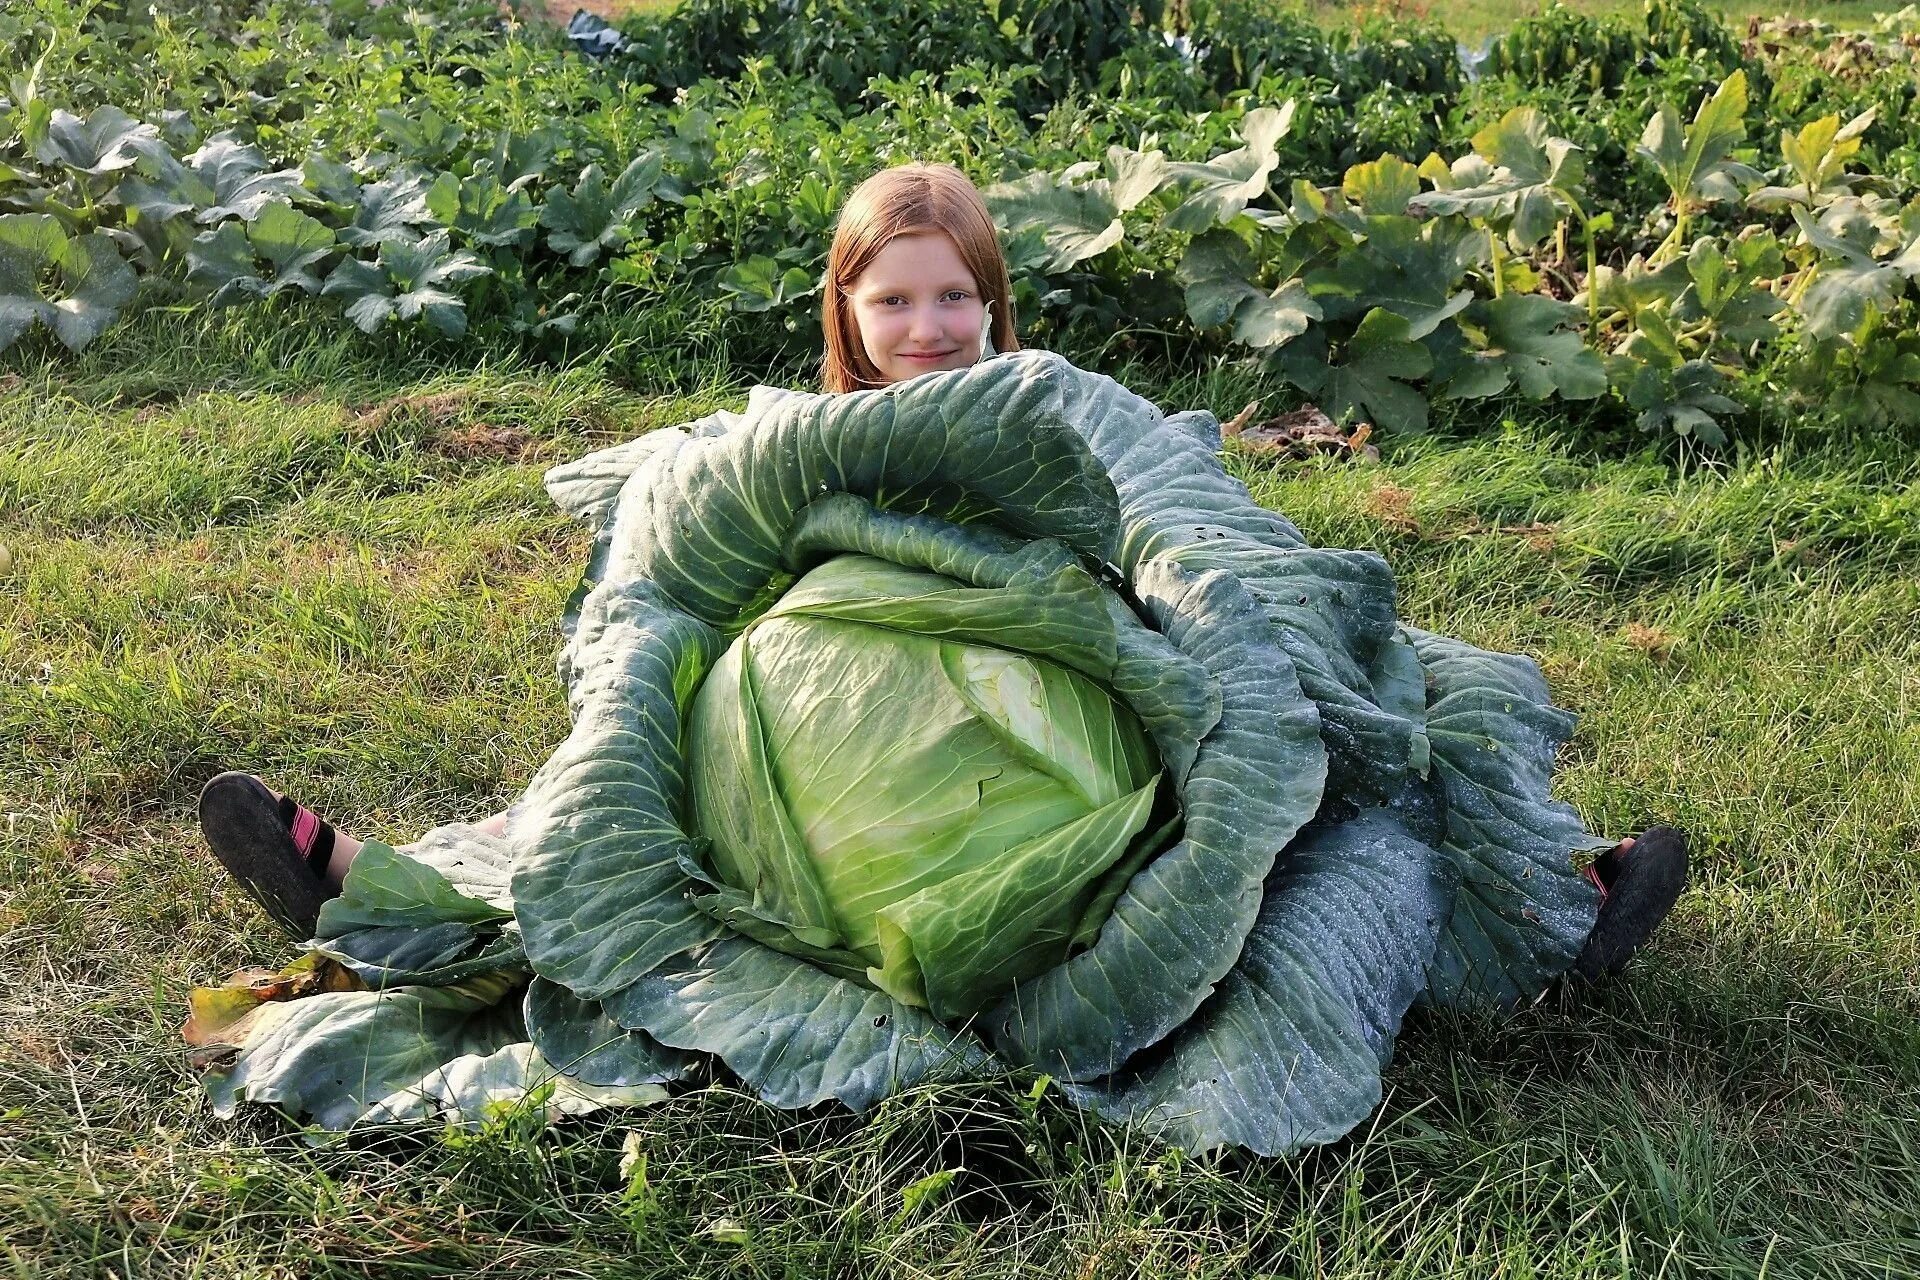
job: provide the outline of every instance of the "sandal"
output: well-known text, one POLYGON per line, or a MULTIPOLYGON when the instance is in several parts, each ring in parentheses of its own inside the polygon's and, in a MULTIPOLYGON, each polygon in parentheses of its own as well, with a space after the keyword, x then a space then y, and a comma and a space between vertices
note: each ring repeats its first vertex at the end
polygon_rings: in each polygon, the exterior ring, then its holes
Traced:
POLYGON ((199 797, 199 818, 206 843, 233 878, 256 900, 283 930, 300 943, 312 939, 322 903, 340 892, 325 876, 336 840, 335 828, 290 798, 276 794, 254 775, 232 770, 213 778, 199 797))
POLYGON ((1620 972, 1670 911, 1685 884, 1688 867, 1686 835, 1671 826, 1655 826, 1646 830, 1627 849, 1613 849, 1601 854, 1585 872, 1603 896, 1596 922, 1572 971, 1589 981, 1620 972))

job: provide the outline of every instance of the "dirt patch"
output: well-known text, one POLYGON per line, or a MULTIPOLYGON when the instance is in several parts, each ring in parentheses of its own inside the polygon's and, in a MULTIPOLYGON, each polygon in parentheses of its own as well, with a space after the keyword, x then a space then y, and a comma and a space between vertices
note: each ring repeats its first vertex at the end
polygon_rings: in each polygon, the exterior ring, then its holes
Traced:
POLYGON ((518 462, 526 461, 536 448, 534 438, 525 429, 477 423, 465 425, 438 435, 428 442, 428 447, 443 456, 462 461, 479 459, 518 462))
POLYGON ((1671 658, 1679 643, 1679 638, 1671 632, 1661 627, 1630 621, 1619 630, 1620 637, 1629 645, 1645 653, 1656 662, 1664 663, 1671 658))
POLYGON ((1412 490, 1392 484, 1381 484, 1370 491, 1365 500, 1365 509, 1370 516, 1393 531, 1427 541, 1446 541, 1491 535, 1504 535, 1519 538, 1535 551, 1544 553, 1552 551, 1556 543, 1557 526, 1547 522, 1531 522, 1520 524, 1489 523, 1473 515, 1463 516, 1442 527, 1428 529, 1413 513, 1414 494, 1412 490))
POLYGON ((564 27, 578 10, 584 9, 617 26, 618 20, 633 8, 632 2, 622 3, 618 0, 544 0, 536 8, 554 25, 564 27))
POLYGON ((1364 500, 1367 513, 1381 523, 1398 532, 1418 534, 1421 528, 1413 512, 1414 491, 1392 484, 1381 484, 1373 489, 1364 500))
POLYGON ((417 421, 431 428, 448 429, 472 402, 472 394, 461 389, 441 392, 395 396, 383 401, 348 408, 352 427, 357 431, 374 432, 396 421, 417 421))

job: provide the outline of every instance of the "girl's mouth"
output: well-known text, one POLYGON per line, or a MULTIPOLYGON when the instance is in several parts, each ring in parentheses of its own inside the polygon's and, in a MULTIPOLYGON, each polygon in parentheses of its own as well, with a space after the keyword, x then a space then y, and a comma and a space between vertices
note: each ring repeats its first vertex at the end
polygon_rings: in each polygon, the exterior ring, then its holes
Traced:
POLYGON ((909 353, 901 353, 903 358, 921 362, 929 362, 949 357, 957 352, 957 349, 940 352, 923 354, 909 353))

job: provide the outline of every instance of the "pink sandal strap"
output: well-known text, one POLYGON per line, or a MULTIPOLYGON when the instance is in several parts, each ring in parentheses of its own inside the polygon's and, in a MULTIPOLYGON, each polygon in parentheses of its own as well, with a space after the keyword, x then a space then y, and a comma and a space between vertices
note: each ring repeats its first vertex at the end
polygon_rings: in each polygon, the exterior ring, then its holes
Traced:
POLYGON ((291 827, 294 844, 303 857, 310 854, 314 841, 321 829, 323 824, 315 813, 296 802, 296 813, 291 827))

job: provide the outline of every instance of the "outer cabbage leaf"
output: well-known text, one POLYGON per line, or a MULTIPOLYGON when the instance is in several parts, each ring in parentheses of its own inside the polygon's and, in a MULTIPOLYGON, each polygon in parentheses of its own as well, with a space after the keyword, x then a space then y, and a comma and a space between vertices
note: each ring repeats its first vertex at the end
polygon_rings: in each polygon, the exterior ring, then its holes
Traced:
POLYGON ((1122 508, 1121 566, 1132 576, 1142 562, 1161 555, 1195 571, 1224 568, 1240 579, 1276 626, 1275 640, 1291 659, 1302 688, 1318 707, 1335 790, 1355 787, 1373 799, 1395 793, 1413 753, 1417 724, 1379 699, 1369 673, 1394 631, 1395 589, 1385 560, 1373 553, 1310 546, 1286 517, 1255 504, 1245 487, 1220 467, 1218 422, 1206 412, 1163 417, 1158 409, 1110 379, 1081 373, 1069 385, 1067 419, 1080 429, 1113 478, 1122 508))
POLYGON ((519 855, 511 879, 517 917, 535 970, 586 998, 600 998, 626 986, 675 954, 718 935, 718 926, 687 900, 692 847, 683 824, 684 771, 680 745, 684 712, 696 688, 722 649, 714 630, 667 607, 645 582, 618 588, 608 583, 589 596, 574 637, 573 732, 535 776, 508 830, 519 855))
POLYGON ((345 1130, 387 1099, 426 1088, 443 1066, 467 1054, 487 1054, 525 1039, 518 1001, 507 998, 519 988, 518 974, 495 974, 448 987, 422 986, 393 991, 338 991, 261 1004, 228 1026, 211 1042, 238 1051, 230 1067, 207 1080, 217 1113, 229 1116, 240 1099, 279 1105, 290 1113, 310 1115, 322 1128, 345 1130))
POLYGON ((375 990, 419 984, 444 985, 506 969, 524 970, 526 962, 513 919, 509 883, 511 854, 505 841, 458 822, 433 829, 402 851, 377 841, 367 841, 349 869, 340 895, 323 904, 312 946, 346 966, 375 990))
POLYGON ((531 1043, 522 1041, 501 1046, 491 1052, 465 1054, 426 1074, 420 1081, 372 1104, 365 1119, 377 1123, 432 1119, 459 1126, 483 1120, 499 1111, 539 1106, 547 1117, 584 1115, 608 1106, 630 1107, 647 1105, 667 1098, 667 1089, 653 1083, 618 1086, 590 1085, 556 1070, 531 1043))
POLYGON ((791 395, 768 401, 751 414, 753 429, 689 439, 674 451, 656 453, 632 476, 615 513, 607 581, 650 580, 674 605, 717 628, 737 630, 771 603, 785 583, 780 552, 802 508, 834 493, 852 493, 888 510, 986 518, 1017 535, 1056 538, 1100 563, 1110 560, 1117 515, 1112 482, 1063 419, 1062 395, 1071 365, 997 357, 968 369, 916 378, 881 390, 834 396, 791 395))
POLYGON ((1428 733, 1432 746, 1433 784, 1443 802, 1444 834, 1440 850, 1455 863, 1461 883, 1457 901, 1435 958, 1428 999, 1443 1005, 1478 1003, 1510 1004, 1530 997, 1572 965, 1598 914, 1598 891, 1572 864, 1572 853, 1611 845, 1588 834, 1572 808, 1550 798, 1551 771, 1557 750, 1573 731, 1573 716, 1555 707, 1536 665, 1524 657, 1491 653, 1453 639, 1410 628, 1408 632, 1429 677, 1428 733))
POLYGON ((928 1080, 977 1074, 993 1065, 991 1057, 972 1035, 947 1029, 924 1011, 905 1007, 883 993, 828 974, 805 962, 742 939, 731 937, 677 959, 605 1001, 607 1013, 622 1025, 644 1030, 666 1045, 713 1053, 772 1104, 791 1109, 833 1100, 860 1111, 889 1095, 928 1080))
POLYGON ((1168 1141, 1197 1151, 1233 1143, 1263 1155, 1282 1155, 1342 1137, 1376 1108, 1382 1096, 1381 1078, 1404 1012, 1425 983, 1425 968, 1452 901, 1453 869, 1388 815, 1376 810, 1350 822, 1313 829, 1293 846, 1283 867, 1273 875, 1243 955, 1216 993, 1174 1036, 1118 1076, 1089 1086, 1068 1086, 1070 1097, 1110 1117, 1147 1124, 1168 1141))
POLYGON ((524 1008, 529 1040, 545 1059, 573 1079, 592 1086, 619 1087, 662 1083, 686 1076, 698 1062, 693 1056, 663 1046, 643 1033, 625 1029, 613 1021, 598 1003, 579 999, 563 987, 537 977, 528 986, 524 1008))

